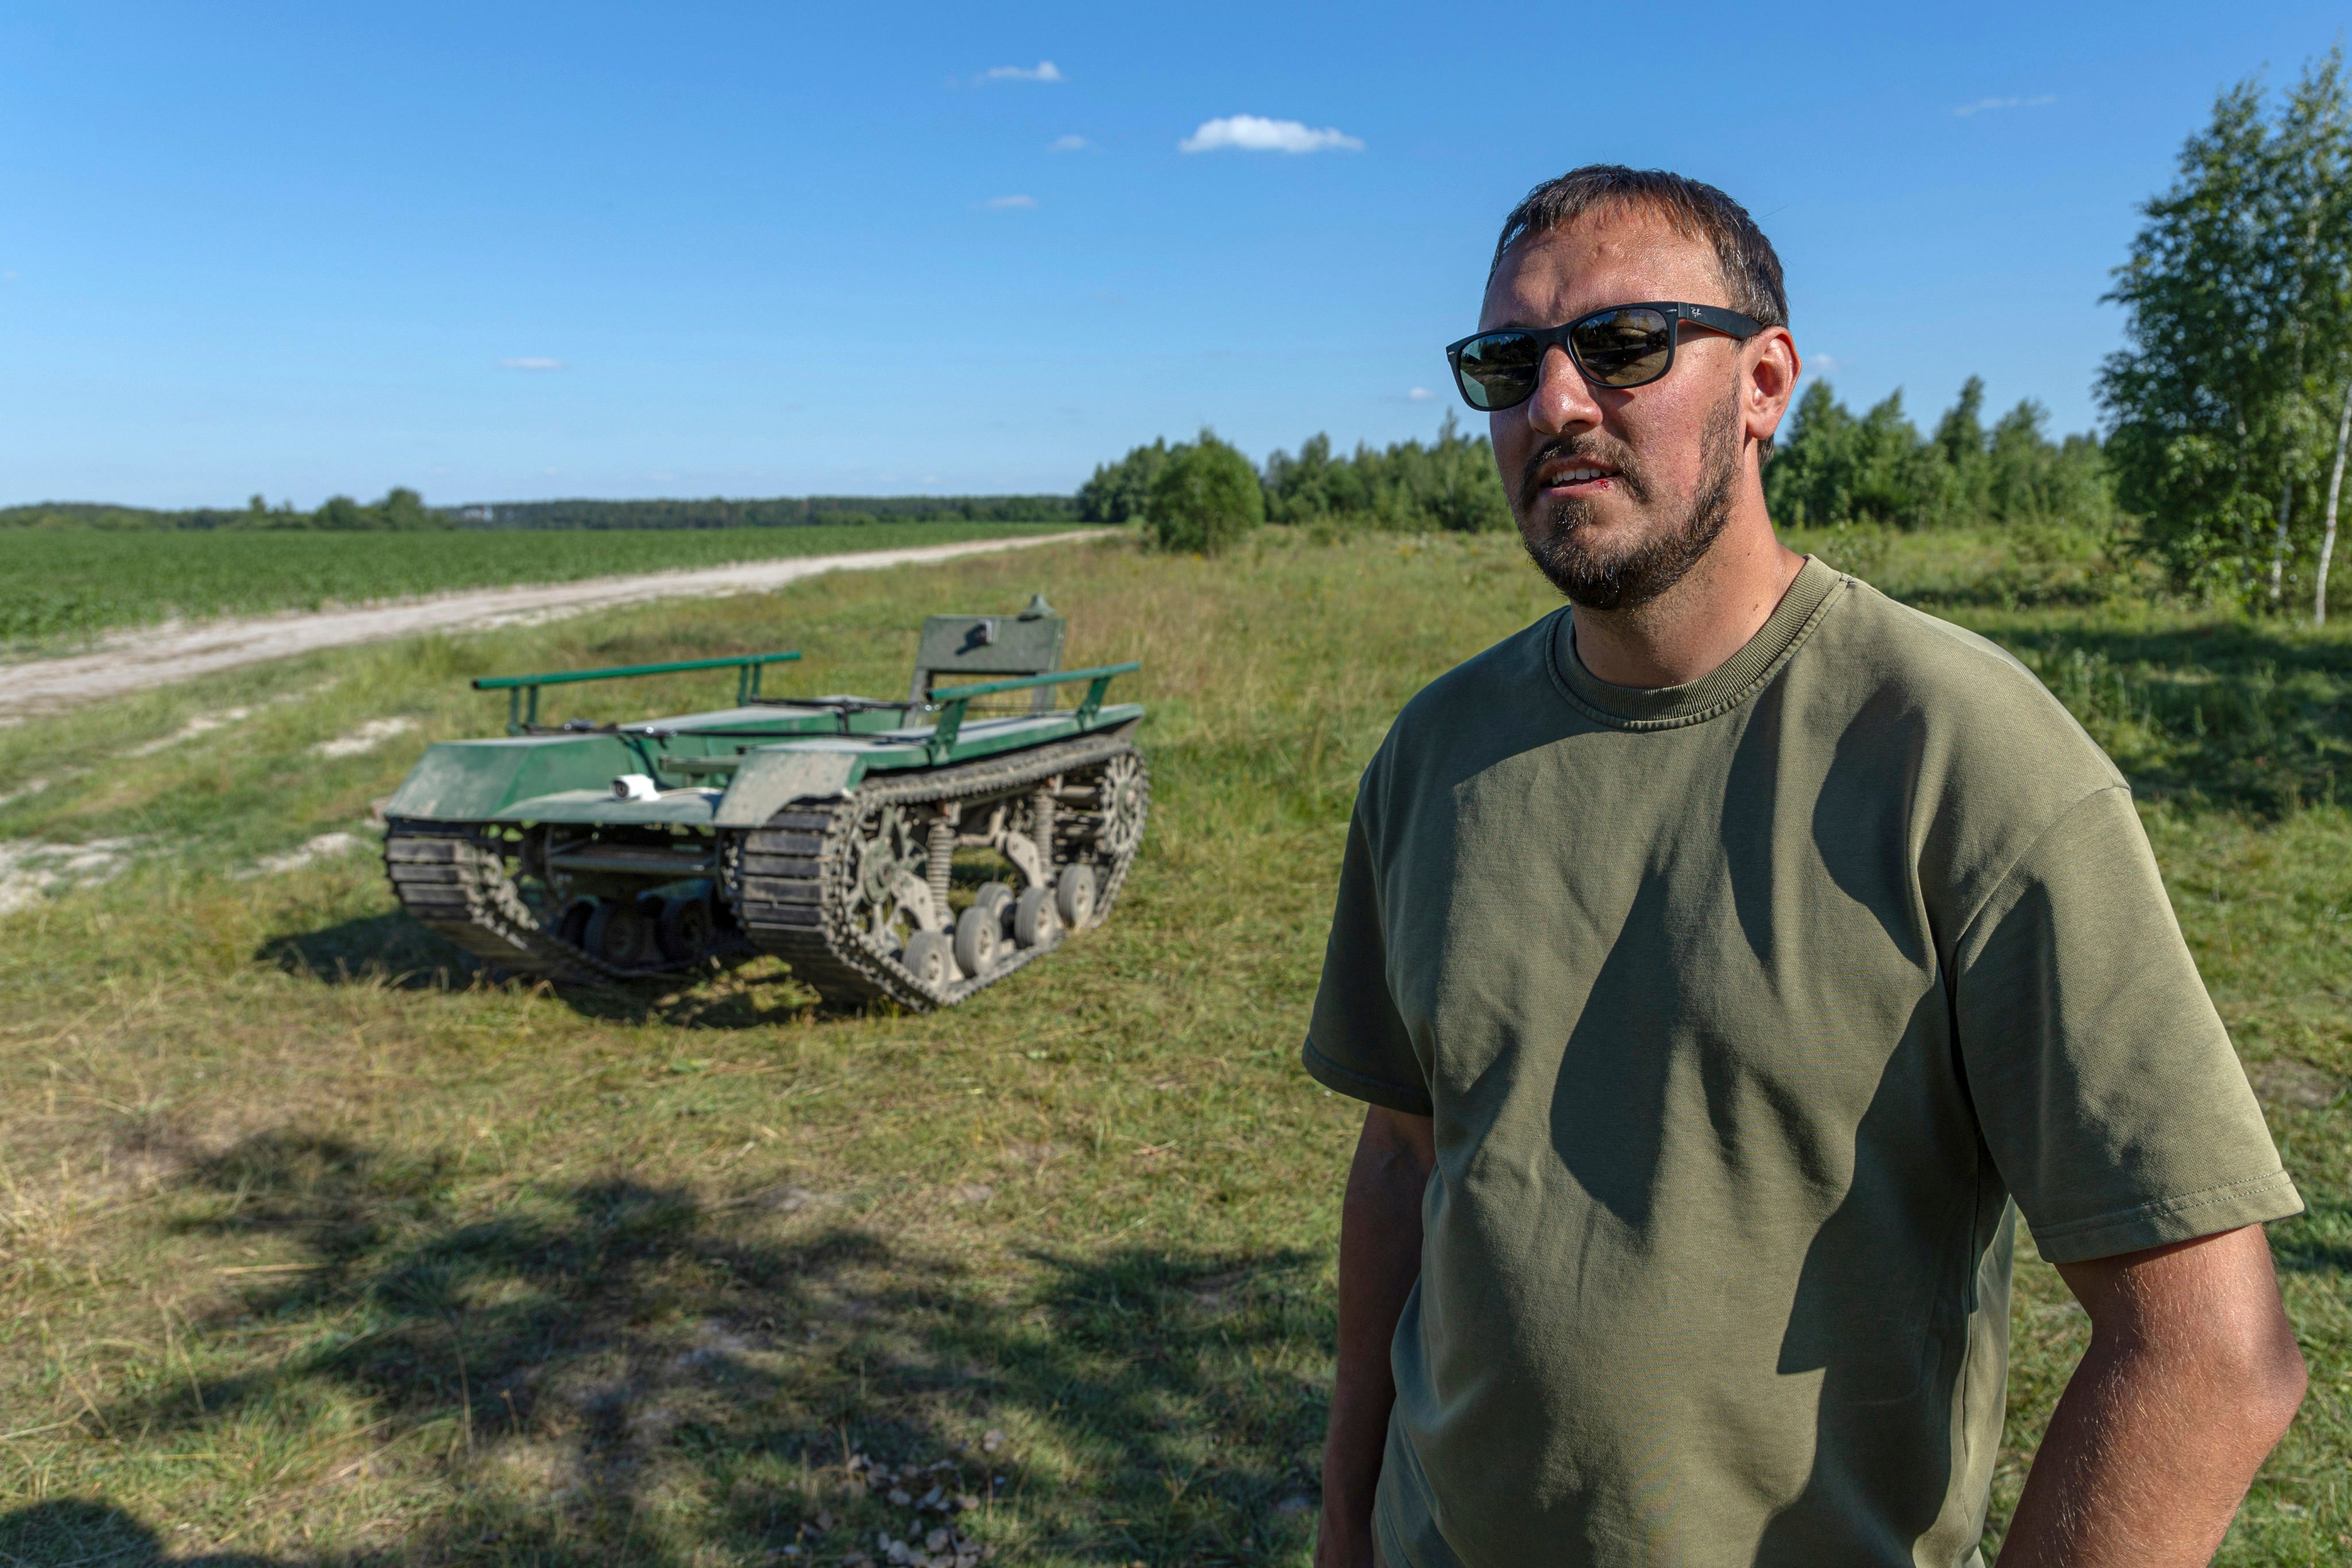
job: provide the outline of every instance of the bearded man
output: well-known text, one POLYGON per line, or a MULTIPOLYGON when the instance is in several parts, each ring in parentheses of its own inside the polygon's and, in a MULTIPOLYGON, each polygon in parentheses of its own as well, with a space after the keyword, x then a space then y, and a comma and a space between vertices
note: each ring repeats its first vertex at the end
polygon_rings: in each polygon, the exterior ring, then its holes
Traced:
POLYGON ((1536 189, 1504 223, 1476 334, 1448 350, 1463 395, 1483 412, 1528 550, 1570 605, 1435 680, 1405 708, 1361 782, 1304 1065, 1324 1086, 1370 1103, 1343 1201, 1338 1353, 1317 1561, 1321 1568, 1977 1564, 2003 1414, 2011 1245, 2019 1212, 2090 1316, 2091 1342, 2052 1419, 2000 1552, 2001 1568, 2206 1563, 2305 1389, 2262 1226, 2302 1208, 2179 933, 2124 778, 2032 675, 1996 647, 1781 545, 1767 514, 1760 470, 1800 373, 1777 257, 1747 213, 1718 190, 1673 174, 1590 166, 1536 189))

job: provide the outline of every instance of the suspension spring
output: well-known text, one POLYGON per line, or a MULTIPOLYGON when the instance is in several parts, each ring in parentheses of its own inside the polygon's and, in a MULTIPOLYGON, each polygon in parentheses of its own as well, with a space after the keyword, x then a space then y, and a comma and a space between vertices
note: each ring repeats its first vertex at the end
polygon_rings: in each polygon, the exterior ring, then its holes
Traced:
POLYGON ((1055 841, 1057 779, 1045 781, 1033 795, 1031 835, 1049 878, 1055 862, 1055 841))
POLYGON ((927 842, 927 879, 935 909, 943 920, 950 910, 949 897, 952 856, 958 837, 956 828, 945 820, 933 820, 929 828, 927 842))

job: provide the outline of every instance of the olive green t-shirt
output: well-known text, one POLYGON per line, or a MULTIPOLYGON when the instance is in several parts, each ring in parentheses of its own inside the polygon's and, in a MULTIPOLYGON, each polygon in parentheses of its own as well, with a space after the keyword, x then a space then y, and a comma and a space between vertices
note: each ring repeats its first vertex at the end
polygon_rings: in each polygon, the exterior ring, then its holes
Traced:
POLYGON ((1810 559, 1765 626, 1723 668, 1690 686, 1650 691, 1606 686, 1580 667, 1563 610, 1436 679, 1407 706, 1362 779, 1304 1062, 1328 1088, 1435 1121, 1422 1268, 1391 1347, 1397 1388, 1374 1521, 1394 1568, 1973 1564, 2002 1422, 2013 1215, 2021 1209, 2047 1258, 2095 1258, 2284 1217, 2302 1206, 2181 938, 2124 779, 2032 675, 1998 648, 1810 559))

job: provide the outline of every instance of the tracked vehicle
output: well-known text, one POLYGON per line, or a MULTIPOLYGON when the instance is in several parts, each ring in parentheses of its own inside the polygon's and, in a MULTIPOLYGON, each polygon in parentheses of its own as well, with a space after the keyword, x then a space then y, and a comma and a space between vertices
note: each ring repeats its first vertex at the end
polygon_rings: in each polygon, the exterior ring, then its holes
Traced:
POLYGON ((885 998, 919 1011, 953 1005, 1053 951, 1066 935, 1101 924, 1116 901, 1145 832, 1149 774, 1132 740, 1143 709, 1105 700, 1110 681, 1138 664, 1061 669, 1064 622, 1038 596, 1018 616, 940 616, 925 621, 914 678, 903 701, 848 696, 772 698, 760 690, 765 670, 801 657, 789 652, 474 680, 475 689, 509 693, 507 736, 433 745, 386 805, 385 868, 403 908, 431 929, 505 970, 565 980, 636 982, 756 952, 778 955, 829 1001, 852 1005, 885 998), (729 667, 738 671, 734 706, 635 723, 539 723, 540 690, 560 685, 729 667))

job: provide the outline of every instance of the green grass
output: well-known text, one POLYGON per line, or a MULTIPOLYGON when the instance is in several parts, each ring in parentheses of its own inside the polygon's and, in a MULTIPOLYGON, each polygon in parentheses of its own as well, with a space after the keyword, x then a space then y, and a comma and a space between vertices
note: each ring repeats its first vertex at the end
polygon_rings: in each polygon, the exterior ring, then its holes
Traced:
MULTIPOLYGON (((638 607, 533 628, 325 654, 0 730, 0 845, 124 840, 79 889, 69 872, 0 931, 0 1563, 833 1563, 917 1515, 851 1483, 850 1456, 929 1467, 984 1506, 964 1519, 1003 1563, 1303 1563, 1326 1390, 1338 1189, 1360 1111, 1295 1067, 1355 774, 1412 689, 1555 602, 1506 540, 1373 537, 1325 545, 1274 532, 1223 563, 1142 555, 1124 542, 797 585, 773 595, 638 607), (891 691, 927 610, 1017 605, 1039 587, 1073 617, 1073 660, 1142 659, 1156 816, 1113 923, 968 1005, 932 1018, 824 1015, 772 963, 641 994, 490 984, 395 915, 367 854, 251 876, 263 858, 363 822, 430 738, 495 731, 501 713, 461 678, 494 669, 674 658, 792 641, 807 689, 891 691), (388 719, 408 723, 372 752, 325 759, 310 748, 388 719)), ((2223 1551, 2233 1565, 2337 1563, 2352 1539, 2352 1158, 2340 1126, 2352 1044, 2343 959, 2352 893, 2352 818, 2330 792, 2347 739, 2352 639, 2169 608, 2095 563, 1990 534, 1799 542, 1874 552, 1878 579, 2033 660, 2145 786, 2147 817, 2189 937, 2313 1210, 2273 1232, 2289 1302, 2314 1370, 2313 1394, 2223 1551)), ((2021 1266, 2011 1426, 1995 1496, 1995 1538, 2084 1329, 2052 1269, 2021 1266)), ((580 710, 633 717, 724 696, 716 676, 589 690, 580 710)))
POLYGON ((0 530, 0 647, 37 645, 163 621, 303 609, 479 587, 572 580, 846 551, 891 548, 1039 531, 1061 525, 908 522, 763 529, 391 533, 282 531, 146 532, 98 530, 0 530))

